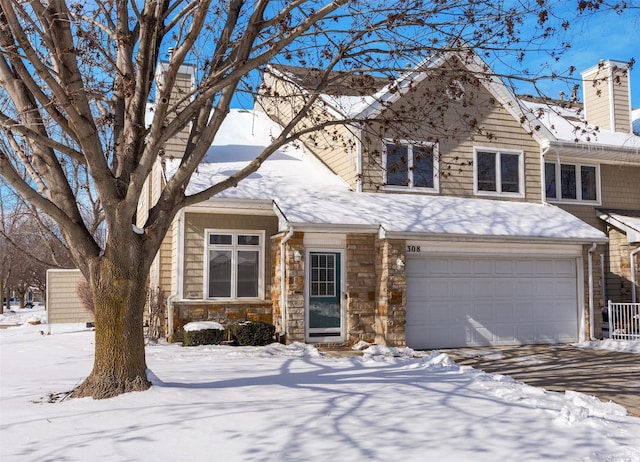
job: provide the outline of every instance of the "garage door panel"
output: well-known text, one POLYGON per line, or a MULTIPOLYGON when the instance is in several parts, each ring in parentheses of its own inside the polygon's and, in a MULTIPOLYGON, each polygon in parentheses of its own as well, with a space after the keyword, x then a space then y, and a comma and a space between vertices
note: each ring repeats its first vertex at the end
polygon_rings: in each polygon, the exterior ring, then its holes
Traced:
POLYGON ((512 298, 515 294, 515 285, 514 281, 504 280, 498 280, 494 282, 495 292, 495 297, 505 297, 512 298))
POLYGON ((452 294, 452 290, 451 289, 453 285, 450 281, 444 280, 436 280, 430 281, 425 285, 426 291, 425 289, 425 293, 428 292, 429 296, 433 298, 445 297, 449 298, 452 294))
POLYGON ((493 297, 494 293, 493 282, 492 280, 473 280, 472 284, 473 286, 473 295, 476 297, 493 297))
POLYGON ((545 258, 517 257, 499 258, 477 257, 469 258, 440 256, 435 259, 423 254, 419 256, 410 255, 407 261, 407 345, 414 348, 438 348, 468 346, 503 345, 530 343, 548 343, 577 341, 577 287, 575 258, 545 258))
POLYGON ((495 272, 494 263, 493 261, 484 259, 473 259, 473 274, 492 274, 495 272))
POLYGON ((514 305, 510 303, 495 303, 495 312, 496 318, 506 321, 511 321, 515 319, 514 305))

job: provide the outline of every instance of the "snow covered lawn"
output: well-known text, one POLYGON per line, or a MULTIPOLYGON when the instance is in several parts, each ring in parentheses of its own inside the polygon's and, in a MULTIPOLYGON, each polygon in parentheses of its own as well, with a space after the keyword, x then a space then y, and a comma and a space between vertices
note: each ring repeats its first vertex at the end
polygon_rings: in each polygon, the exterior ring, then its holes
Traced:
POLYGON ((47 325, 27 325, 0 330, 0 460, 10 462, 33 461, 365 461, 510 461, 640 461, 640 419, 628 416, 622 407, 577 393, 553 393, 521 384, 501 375, 490 375, 453 363, 446 355, 433 352, 415 359, 411 351, 371 347, 361 356, 333 358, 323 357, 315 348, 301 344, 254 347, 156 345, 147 347, 148 374, 154 385, 149 391, 124 395, 110 400, 66 399, 64 393, 78 384, 92 369, 93 332, 78 326, 54 327, 52 335, 46 335, 47 325))

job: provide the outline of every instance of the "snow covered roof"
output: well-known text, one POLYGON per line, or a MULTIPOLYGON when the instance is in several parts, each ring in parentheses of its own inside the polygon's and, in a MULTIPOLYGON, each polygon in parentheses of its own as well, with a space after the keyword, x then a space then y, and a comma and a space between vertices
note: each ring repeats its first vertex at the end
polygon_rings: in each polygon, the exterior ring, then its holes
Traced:
POLYGON ((341 226, 361 226, 371 228, 379 227, 386 237, 413 238, 437 237, 518 238, 549 240, 600 242, 606 241, 605 235, 571 214, 553 205, 519 202, 415 194, 345 193, 312 198, 290 197, 277 201, 278 206, 287 222, 293 226, 305 228, 341 226))
MULTIPOLYGON (((329 232, 347 228, 365 232, 383 232, 388 235, 435 236, 461 236, 542 239, 567 242, 606 241, 606 235, 556 206, 529 203, 414 194, 358 193, 352 191, 346 183, 300 145, 290 144, 281 149, 264 162, 258 171, 239 183, 237 187, 226 190, 200 205, 210 207, 232 207, 236 204, 260 203, 264 206, 272 201, 280 216, 283 229, 287 226, 329 232)), ((250 161, 279 133, 279 126, 259 111, 232 110, 225 121, 215 142, 189 184, 187 194, 193 194, 239 170, 250 161)), ((168 166, 169 175, 179 164, 179 160, 169 160, 168 166)))
POLYGON ((632 163, 640 163, 640 136, 632 133, 624 133, 601 129, 587 123, 583 117, 583 112, 579 106, 564 106, 550 102, 536 102, 521 98, 521 102, 525 109, 536 117, 552 136, 547 139, 546 147, 554 148, 561 148, 563 154, 568 154, 580 158, 590 158, 632 163))

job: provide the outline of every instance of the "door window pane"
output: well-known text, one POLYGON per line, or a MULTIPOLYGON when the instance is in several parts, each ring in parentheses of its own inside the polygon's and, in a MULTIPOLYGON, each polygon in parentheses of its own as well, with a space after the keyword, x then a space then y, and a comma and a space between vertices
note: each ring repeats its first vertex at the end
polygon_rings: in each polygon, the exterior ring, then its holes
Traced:
POLYGON ((231 296, 231 274, 232 269, 231 260, 231 251, 219 250, 211 250, 209 253, 209 297, 225 297, 227 298, 231 296))
POLYGON ((311 296, 334 296, 336 291, 335 288, 335 256, 330 254, 313 254, 311 257, 311 296))

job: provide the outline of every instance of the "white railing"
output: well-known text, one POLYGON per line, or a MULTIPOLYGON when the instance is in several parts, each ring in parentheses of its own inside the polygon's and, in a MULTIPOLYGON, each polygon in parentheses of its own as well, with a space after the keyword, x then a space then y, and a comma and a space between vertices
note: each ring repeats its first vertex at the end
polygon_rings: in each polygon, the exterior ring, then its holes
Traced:
POLYGON ((640 303, 614 303, 609 300, 608 307, 609 338, 613 339, 630 340, 640 340, 640 303))

